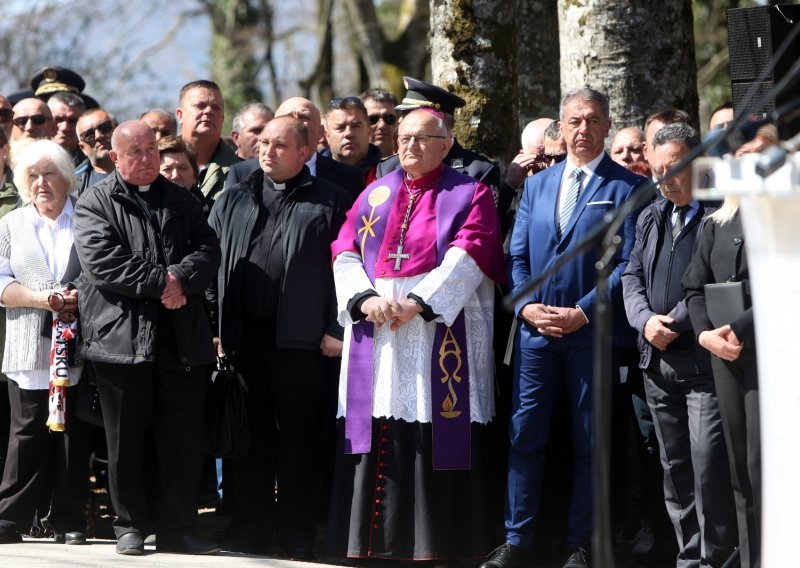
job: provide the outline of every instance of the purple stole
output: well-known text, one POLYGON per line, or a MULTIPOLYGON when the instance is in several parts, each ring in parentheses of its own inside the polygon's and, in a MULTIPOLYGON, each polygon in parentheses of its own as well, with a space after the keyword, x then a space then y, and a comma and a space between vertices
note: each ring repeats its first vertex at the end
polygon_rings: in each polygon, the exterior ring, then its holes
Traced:
MULTIPOLYGON (((433 468, 437 470, 467 470, 471 468, 469 374, 464 316, 463 309, 450 328, 442 323, 437 323, 431 358, 431 382, 433 468)), ((363 320, 353 324, 349 351, 346 416, 345 421, 345 454, 369 453, 371 449, 372 387, 375 324, 363 320)), ((398 169, 370 185, 364 192, 367 198, 361 200, 355 224, 357 242, 361 243, 361 254, 365 271, 374 286, 378 253, 392 206, 403 181, 404 170, 398 169)), ((436 203, 437 264, 441 264, 452 240, 467 218, 476 185, 472 179, 464 183, 464 176, 446 166, 439 185, 436 203)))

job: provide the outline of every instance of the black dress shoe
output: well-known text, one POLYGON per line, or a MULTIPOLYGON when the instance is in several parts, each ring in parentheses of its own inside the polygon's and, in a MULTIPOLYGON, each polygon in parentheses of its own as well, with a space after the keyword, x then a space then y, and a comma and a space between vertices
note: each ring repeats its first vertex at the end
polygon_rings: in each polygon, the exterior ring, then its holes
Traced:
POLYGON ((201 539, 191 534, 188 534, 176 537, 172 537, 157 535, 156 551, 161 552, 188 554, 213 554, 220 551, 220 547, 215 543, 201 539))
POLYGON ((22 538, 21 534, 15 531, 8 529, 0 529, 0 544, 16 544, 22 542, 22 538))
POLYGON ((87 544, 87 541, 85 533, 77 531, 71 531, 73 532, 61 533, 58 532, 54 533, 53 538, 56 543, 60 543, 74 545, 82 545, 87 544))
POLYGON ((506 542, 498 547, 487 556, 485 562, 480 565, 480 568, 517 568, 526 566, 530 557, 528 552, 520 547, 512 545, 506 542))
POLYGON ((591 553, 585 548, 578 546, 573 550, 563 566, 563 568, 590 568, 591 564, 591 553))
POLYGON ((144 546, 141 534, 134 532, 130 532, 119 537, 116 547, 116 553, 124 555, 141 555, 144 551, 144 546))

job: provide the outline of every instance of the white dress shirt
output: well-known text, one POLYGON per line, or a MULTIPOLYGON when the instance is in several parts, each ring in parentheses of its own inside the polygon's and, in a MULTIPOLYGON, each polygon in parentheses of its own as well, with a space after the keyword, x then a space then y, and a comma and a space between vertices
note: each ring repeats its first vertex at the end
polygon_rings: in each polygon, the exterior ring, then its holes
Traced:
POLYGON ((556 219, 560 219, 566 197, 573 178, 573 173, 575 169, 581 169, 583 174, 581 181, 580 195, 582 195, 587 185, 599 164, 605 155, 605 152, 601 152, 597 157, 580 167, 576 166, 569 156, 567 157, 564 170, 561 181, 558 202, 558 210, 556 215, 556 219))

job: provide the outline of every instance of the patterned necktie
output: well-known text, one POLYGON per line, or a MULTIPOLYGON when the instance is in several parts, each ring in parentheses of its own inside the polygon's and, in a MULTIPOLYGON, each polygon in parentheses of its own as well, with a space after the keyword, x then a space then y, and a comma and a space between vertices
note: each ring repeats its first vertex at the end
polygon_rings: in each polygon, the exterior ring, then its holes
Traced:
POLYGON ((571 175, 573 178, 567 192, 566 198, 563 204, 559 220, 559 234, 562 235, 566 227, 575 208, 578 198, 581 186, 582 170, 576 168, 571 175))
POLYGON ((672 232, 672 236, 673 240, 678 236, 685 225, 685 218, 687 213, 691 207, 690 205, 685 205, 683 206, 679 206, 676 208, 677 212, 677 217, 673 226, 672 232))

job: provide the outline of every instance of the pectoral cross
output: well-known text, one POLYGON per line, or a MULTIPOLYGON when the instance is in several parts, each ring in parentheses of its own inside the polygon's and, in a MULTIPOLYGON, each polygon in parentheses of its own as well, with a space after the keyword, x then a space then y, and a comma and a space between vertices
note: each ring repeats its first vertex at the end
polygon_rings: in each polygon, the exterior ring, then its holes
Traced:
POLYGON ((397 251, 394 253, 390 253, 388 256, 389 259, 395 259, 394 270, 398 271, 401 270, 401 264, 402 260, 406 260, 410 259, 410 254, 406 253, 403 253, 403 245, 398 243, 397 251))

